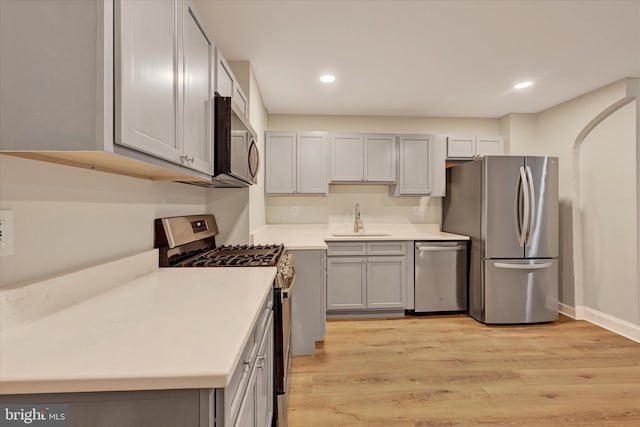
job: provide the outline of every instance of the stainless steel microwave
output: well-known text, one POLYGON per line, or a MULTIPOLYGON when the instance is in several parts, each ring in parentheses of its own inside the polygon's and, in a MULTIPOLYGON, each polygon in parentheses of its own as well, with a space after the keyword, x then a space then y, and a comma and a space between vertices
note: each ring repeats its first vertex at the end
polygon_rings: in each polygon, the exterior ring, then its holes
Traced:
POLYGON ((245 187, 256 183, 260 161, 255 132, 244 115, 233 102, 231 97, 223 97, 216 93, 215 97, 214 146, 214 170, 213 185, 217 187, 245 187))

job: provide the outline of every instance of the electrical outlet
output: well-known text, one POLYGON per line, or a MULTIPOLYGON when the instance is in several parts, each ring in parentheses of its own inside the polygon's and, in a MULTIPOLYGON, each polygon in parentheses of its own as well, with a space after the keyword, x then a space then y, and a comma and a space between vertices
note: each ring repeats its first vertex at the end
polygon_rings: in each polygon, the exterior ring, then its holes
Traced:
POLYGON ((0 212, 0 256, 5 256, 13 254, 14 247, 13 240, 14 242, 13 223, 13 212, 10 210, 4 210, 0 212))
POLYGON ((298 216, 298 206, 291 206, 291 215, 295 217, 296 216, 298 216))
POLYGON ((420 206, 413 206, 413 214, 414 216, 418 216, 422 213, 421 212, 420 206))

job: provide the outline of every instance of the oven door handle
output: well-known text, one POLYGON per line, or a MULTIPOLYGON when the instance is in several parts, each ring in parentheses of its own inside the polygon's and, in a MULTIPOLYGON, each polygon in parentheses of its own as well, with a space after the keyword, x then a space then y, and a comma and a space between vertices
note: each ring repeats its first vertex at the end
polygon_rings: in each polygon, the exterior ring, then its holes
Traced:
POLYGON ((289 298, 296 281, 296 277, 297 273, 295 272, 294 272, 289 285, 287 288, 282 288, 281 291, 281 297, 282 299, 289 298))

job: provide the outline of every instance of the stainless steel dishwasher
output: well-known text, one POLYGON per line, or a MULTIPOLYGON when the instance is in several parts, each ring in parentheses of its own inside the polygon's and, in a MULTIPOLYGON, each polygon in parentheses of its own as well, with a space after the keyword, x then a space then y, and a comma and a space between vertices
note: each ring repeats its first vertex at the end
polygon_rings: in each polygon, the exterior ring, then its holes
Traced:
POLYGON ((467 241, 415 241, 415 313, 467 311, 467 241))

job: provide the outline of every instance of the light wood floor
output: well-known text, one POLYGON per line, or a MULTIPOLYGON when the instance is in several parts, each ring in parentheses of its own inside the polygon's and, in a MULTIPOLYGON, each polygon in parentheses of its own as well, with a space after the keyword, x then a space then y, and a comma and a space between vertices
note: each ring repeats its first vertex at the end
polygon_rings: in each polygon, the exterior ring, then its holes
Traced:
POLYGON ((360 425, 375 426, 445 426, 468 425, 501 426, 640 426, 640 344, 583 321, 576 321, 563 317, 553 324, 522 326, 485 326, 466 316, 411 317, 389 320, 337 320, 328 322, 325 342, 317 344, 316 355, 293 358, 289 419, 290 427, 360 425))

